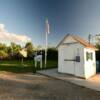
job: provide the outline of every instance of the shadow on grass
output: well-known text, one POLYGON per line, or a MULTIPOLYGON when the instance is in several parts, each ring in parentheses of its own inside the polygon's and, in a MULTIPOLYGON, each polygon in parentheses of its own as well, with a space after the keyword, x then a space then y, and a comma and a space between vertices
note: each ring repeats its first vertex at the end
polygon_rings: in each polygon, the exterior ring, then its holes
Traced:
POLYGON ((4 61, 0 62, 0 71, 6 71, 16 73, 36 73, 37 70, 49 69, 53 68, 57 68, 57 62, 55 61, 48 61, 46 69, 44 66, 44 63, 42 69, 39 67, 39 63, 36 69, 34 65, 34 62, 30 60, 31 61, 24 61, 24 62, 22 65, 21 62, 16 60, 17 61, 4 61))
POLYGON ((15 66, 7 65, 3 66, 5 65, 0 65, 0 71, 6 71, 16 73, 26 73, 33 72, 33 70, 32 66, 27 66, 29 67, 23 66, 15 66))

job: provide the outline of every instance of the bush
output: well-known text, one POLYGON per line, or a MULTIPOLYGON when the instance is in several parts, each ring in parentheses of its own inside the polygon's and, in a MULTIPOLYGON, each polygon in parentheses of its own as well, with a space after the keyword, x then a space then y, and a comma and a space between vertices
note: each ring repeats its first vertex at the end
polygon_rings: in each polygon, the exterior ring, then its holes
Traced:
POLYGON ((49 48, 47 53, 49 54, 47 56, 48 60, 57 60, 58 58, 58 51, 54 48, 49 48))
MULTIPOLYGON (((57 62, 58 58, 58 51, 54 48, 49 48, 47 52, 47 59, 50 60, 56 60, 57 62)), ((43 59, 45 59, 45 51, 43 50, 42 49, 43 59)))
POLYGON ((96 51, 96 60, 100 61, 100 51, 96 51))

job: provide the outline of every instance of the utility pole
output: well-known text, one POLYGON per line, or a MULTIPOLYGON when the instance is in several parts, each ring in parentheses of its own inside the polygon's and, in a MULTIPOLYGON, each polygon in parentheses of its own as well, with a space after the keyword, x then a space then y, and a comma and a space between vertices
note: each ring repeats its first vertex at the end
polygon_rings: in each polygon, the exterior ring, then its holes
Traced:
POLYGON ((89 45, 91 43, 91 39, 92 35, 90 33, 88 37, 89 45))
POLYGON ((100 34, 94 34, 96 35, 89 34, 88 37, 89 45, 91 43, 91 39, 98 37, 100 37, 100 34))

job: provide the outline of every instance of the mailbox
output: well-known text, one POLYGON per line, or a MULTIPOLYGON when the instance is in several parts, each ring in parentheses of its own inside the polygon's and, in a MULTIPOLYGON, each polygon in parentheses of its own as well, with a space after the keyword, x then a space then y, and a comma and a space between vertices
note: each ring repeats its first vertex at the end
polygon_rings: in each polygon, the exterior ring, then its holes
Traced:
POLYGON ((76 56, 76 62, 80 62, 80 56, 76 56))

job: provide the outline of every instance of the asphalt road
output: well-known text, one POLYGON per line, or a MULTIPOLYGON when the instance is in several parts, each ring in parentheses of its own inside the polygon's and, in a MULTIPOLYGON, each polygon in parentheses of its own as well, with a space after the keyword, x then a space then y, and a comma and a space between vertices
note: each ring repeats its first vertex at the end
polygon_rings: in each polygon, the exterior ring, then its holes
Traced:
POLYGON ((77 86, 73 84, 59 80, 48 77, 43 76, 38 74, 33 75, 31 74, 16 74, 8 73, 2 72, 4 73, 0 73, 0 100, 100 100, 100 92, 97 92, 93 90, 87 89, 83 87, 77 86))

